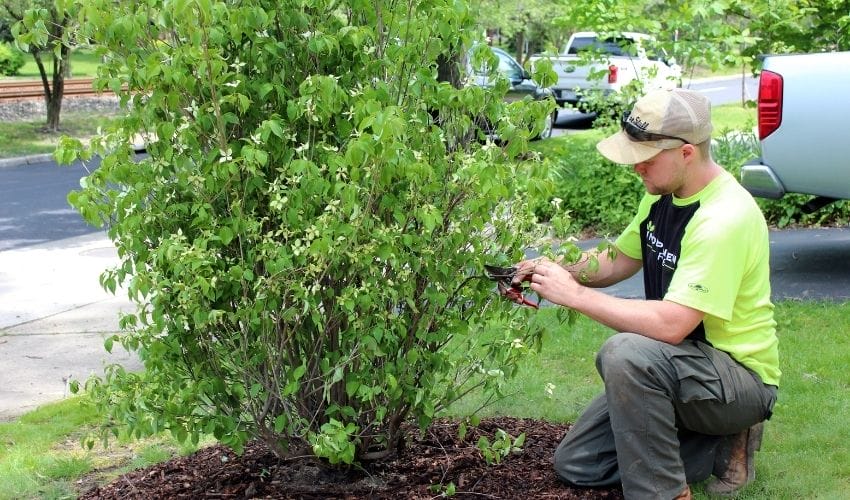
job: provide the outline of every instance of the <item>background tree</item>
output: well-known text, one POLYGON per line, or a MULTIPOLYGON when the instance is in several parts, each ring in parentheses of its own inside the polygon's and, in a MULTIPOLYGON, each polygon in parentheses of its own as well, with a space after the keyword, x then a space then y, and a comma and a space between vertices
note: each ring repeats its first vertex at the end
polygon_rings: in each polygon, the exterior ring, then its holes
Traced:
MULTIPOLYGON (((537 235, 527 200, 543 190, 544 165, 513 162, 553 108, 553 102, 503 102, 509 83, 502 77, 493 90, 445 83, 466 70, 445 68, 477 38, 470 13, 463 2, 435 0, 337 2, 332 0, 150 1, 136 4, 103 0, 79 1, 82 36, 92 40, 105 60, 95 86, 116 91, 128 114, 87 149, 67 138, 56 155, 64 161, 101 155, 102 162, 69 199, 90 222, 106 224, 123 262, 101 278, 109 290, 123 284, 139 309, 121 320, 125 333, 112 339, 139 353, 146 371, 128 374, 117 366, 87 384, 92 396, 115 428, 124 424, 135 437, 167 430, 183 441, 209 433, 238 451, 248 439, 260 437, 280 454, 301 453, 305 447, 334 463, 377 457, 399 449, 406 420, 426 426, 439 411, 477 386, 493 391, 517 369, 517 360, 540 340, 540 332, 517 307, 493 295, 493 284, 483 278, 483 263, 514 263, 537 235), (498 145, 476 132, 473 117, 485 116, 503 140, 498 145), (147 139, 147 157, 136 159, 131 148, 139 134, 147 139)), ((480 43, 472 56, 473 63, 495 66, 495 56, 480 43)), ((540 81, 551 81, 552 74, 538 73, 540 81)))
POLYGON ((847 27, 850 22, 850 2, 843 0, 806 0, 802 1, 782 0, 775 0, 770 2, 761 4, 750 18, 750 31, 759 35, 757 43, 747 49, 748 54, 755 56, 768 53, 816 52, 839 50, 850 50, 850 32, 847 27))
POLYGON ((2 7, 8 16, 15 21, 12 31, 19 44, 32 55, 39 71, 44 90, 44 96, 46 107, 46 119, 45 130, 54 132, 60 129, 60 117, 64 93, 64 81, 70 70, 70 55, 75 42, 73 37, 75 32, 74 24, 76 19, 73 3, 65 0, 5 0, 2 7))
POLYGON ((14 37, 11 30, 16 20, 11 17, 6 9, 5 4, 0 4, 0 42, 5 42, 9 43, 14 42, 14 37))
POLYGON ((672 3, 659 0, 644 0, 636 2, 621 2, 614 0, 598 0, 591 2, 540 3, 533 1, 494 2, 481 0, 478 19, 481 26, 513 40, 525 39, 532 52, 544 50, 554 53, 559 51, 570 34, 576 31, 590 30, 603 32, 638 31, 654 35, 668 53, 675 56, 688 74, 697 66, 713 68, 742 66, 749 71, 758 67, 758 54, 838 50, 847 50, 850 45, 850 32, 846 29, 850 21, 850 3, 845 0, 751 0, 742 2, 726 0, 672 3))
POLYGON ((487 0, 477 0, 470 3, 477 12, 477 21, 480 29, 494 39, 495 43, 503 46, 514 52, 516 59, 522 64, 530 55, 547 50, 558 50, 563 46, 569 34, 563 27, 554 24, 553 20, 557 19, 568 4, 565 0, 511 0, 507 1, 487 0))

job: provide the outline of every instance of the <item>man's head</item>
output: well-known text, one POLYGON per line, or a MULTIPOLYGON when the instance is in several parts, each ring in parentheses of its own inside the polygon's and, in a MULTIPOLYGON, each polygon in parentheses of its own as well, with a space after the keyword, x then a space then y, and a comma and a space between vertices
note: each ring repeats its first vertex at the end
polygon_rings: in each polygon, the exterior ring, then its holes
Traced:
POLYGON ((597 144, 597 148, 602 155, 615 163, 633 165, 646 161, 666 149, 678 148, 685 144, 698 145, 710 140, 712 129, 710 111, 711 106, 709 99, 697 92, 681 89, 651 91, 639 99, 629 114, 624 117, 621 130, 597 144))

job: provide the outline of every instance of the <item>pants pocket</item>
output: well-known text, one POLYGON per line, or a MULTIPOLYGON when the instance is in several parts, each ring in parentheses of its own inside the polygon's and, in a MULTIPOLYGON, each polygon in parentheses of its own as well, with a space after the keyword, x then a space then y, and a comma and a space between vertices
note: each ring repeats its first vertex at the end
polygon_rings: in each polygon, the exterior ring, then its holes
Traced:
POLYGON ((687 342, 675 347, 670 354, 670 361, 678 379, 678 392, 677 397, 680 402, 685 403, 710 400, 727 404, 735 400, 734 391, 724 391, 724 386, 720 370, 728 370, 728 362, 716 358, 727 355, 719 351, 709 348, 704 350, 699 347, 696 342, 687 342))

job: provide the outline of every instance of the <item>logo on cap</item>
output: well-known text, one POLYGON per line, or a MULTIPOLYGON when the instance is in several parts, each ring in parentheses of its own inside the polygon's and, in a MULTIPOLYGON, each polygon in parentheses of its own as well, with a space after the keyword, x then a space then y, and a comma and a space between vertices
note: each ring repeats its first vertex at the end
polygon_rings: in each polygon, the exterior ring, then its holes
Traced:
POLYGON ((631 123, 642 130, 646 130, 650 124, 648 122, 643 120, 639 117, 632 114, 628 118, 629 123, 631 123))

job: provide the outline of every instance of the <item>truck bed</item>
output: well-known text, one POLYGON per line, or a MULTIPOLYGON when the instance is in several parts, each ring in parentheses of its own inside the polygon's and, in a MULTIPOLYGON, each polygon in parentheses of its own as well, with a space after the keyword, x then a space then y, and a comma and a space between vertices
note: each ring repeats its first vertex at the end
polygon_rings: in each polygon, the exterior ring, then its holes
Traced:
POLYGON ((763 70, 779 74, 782 82, 781 109, 778 128, 761 139, 761 157, 745 165, 742 170, 742 184, 755 195, 776 198, 788 193, 799 193, 839 199, 850 199, 850 127, 847 122, 850 115, 850 97, 847 92, 850 78, 850 52, 769 56, 764 59, 763 70))

